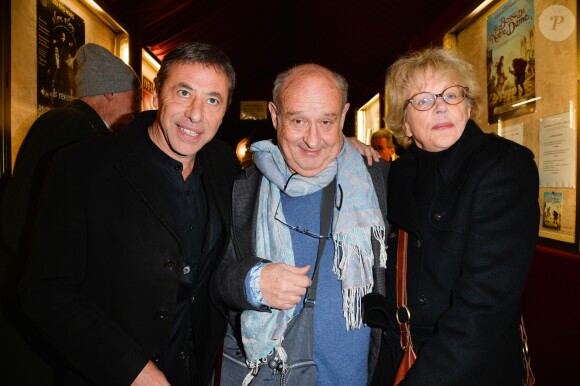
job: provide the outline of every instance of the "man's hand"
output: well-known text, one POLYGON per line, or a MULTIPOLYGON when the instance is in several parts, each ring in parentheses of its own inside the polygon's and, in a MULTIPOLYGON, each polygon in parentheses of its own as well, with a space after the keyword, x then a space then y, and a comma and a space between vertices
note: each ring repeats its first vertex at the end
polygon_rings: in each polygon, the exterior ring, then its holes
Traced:
POLYGON ((373 162, 378 162, 380 158, 379 153, 375 149, 370 146, 363 143, 354 137, 348 137, 346 138, 352 146, 364 156, 367 158, 367 162, 370 167, 373 162))
POLYGON ((153 362, 149 361, 130 386, 170 386, 163 373, 157 368, 153 362))
POLYGON ((265 266, 262 270, 260 277, 260 288, 265 302, 269 307, 283 310, 290 309, 301 300, 301 296, 305 294, 307 288, 311 285, 311 281, 307 274, 310 269, 310 265, 303 267, 296 267, 281 263, 272 263, 265 266))

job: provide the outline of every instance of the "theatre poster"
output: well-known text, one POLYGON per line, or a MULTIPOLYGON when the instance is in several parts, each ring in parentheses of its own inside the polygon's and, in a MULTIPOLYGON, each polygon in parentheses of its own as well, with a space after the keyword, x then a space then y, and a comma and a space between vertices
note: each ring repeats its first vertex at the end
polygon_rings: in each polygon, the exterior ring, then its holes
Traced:
POLYGON ((487 18, 487 55, 486 59, 487 73, 488 120, 490 124, 529 113, 535 110, 535 99, 536 94, 535 85, 534 0, 509 0, 487 18))
POLYGON ((39 116, 49 110, 63 105, 76 97, 76 92, 74 78, 76 70, 74 64, 74 59, 77 49, 85 43, 85 22, 64 4, 57 0, 37 0, 37 104, 39 116))

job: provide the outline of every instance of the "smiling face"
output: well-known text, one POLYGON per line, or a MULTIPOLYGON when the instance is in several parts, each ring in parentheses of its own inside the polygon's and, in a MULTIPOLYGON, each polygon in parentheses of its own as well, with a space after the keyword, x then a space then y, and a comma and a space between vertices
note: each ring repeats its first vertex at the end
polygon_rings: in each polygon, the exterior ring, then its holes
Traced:
MULTIPOLYGON (((449 105, 439 96, 434 106, 426 111, 419 111, 409 104, 406 106, 404 123, 405 127, 405 133, 408 137, 412 136, 417 146, 425 151, 436 152, 445 150, 452 146, 461 136, 470 117, 470 110, 468 98, 456 105, 449 105)), ((429 92, 437 95, 449 87, 459 84, 456 79, 445 77, 438 77, 433 71, 429 71, 422 77, 417 77, 414 82, 410 82, 405 94, 408 99, 421 92, 429 92)))
POLYGON ((221 123, 227 107, 228 91, 228 80, 225 74, 213 67, 200 63, 174 63, 171 67, 160 91, 156 90, 154 96, 153 104, 159 110, 155 121, 149 129, 150 137, 159 148, 175 160, 182 162, 184 169, 192 170, 197 152, 214 137, 221 123))
POLYGON ((314 176, 321 172, 336 158, 340 151, 343 137, 342 132, 345 118, 349 105, 342 106, 342 95, 337 81, 329 72, 320 68, 312 70, 309 66, 295 69, 285 82, 281 97, 281 106, 276 107, 271 101, 269 108, 274 126, 276 128, 278 145, 283 154, 289 168, 303 176, 314 176))

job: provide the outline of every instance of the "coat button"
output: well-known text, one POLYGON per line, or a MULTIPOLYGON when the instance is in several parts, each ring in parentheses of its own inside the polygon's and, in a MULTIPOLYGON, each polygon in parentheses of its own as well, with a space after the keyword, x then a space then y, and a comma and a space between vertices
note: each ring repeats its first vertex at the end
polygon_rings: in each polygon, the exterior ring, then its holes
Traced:
POLYGON ((441 220, 443 216, 443 214, 439 212, 434 212, 432 215, 432 219, 437 222, 441 220))
POLYGON ((186 353, 182 351, 182 352, 179 353, 178 356, 179 359, 185 359, 187 358, 187 354, 186 353))
POLYGON ((419 302, 421 305, 425 305, 427 301, 426 296, 423 294, 422 293, 419 297, 419 302))
POLYGON ((164 266, 167 270, 172 271, 173 271, 176 265, 176 263, 173 259, 169 259, 164 262, 164 266))
POLYGON ((160 319, 165 319, 168 315, 168 310, 163 308, 158 310, 157 314, 160 319))
POLYGON ((151 355, 150 360, 155 363, 158 363, 159 361, 159 354, 155 353, 156 354, 151 355))
POLYGON ((416 241, 416 246, 417 248, 421 248, 421 242, 418 238, 416 241))

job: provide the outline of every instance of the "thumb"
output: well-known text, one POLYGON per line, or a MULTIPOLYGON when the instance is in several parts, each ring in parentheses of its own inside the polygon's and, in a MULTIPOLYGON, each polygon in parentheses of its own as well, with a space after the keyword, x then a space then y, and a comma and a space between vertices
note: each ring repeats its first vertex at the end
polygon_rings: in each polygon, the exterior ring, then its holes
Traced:
POLYGON ((293 272, 297 274, 299 274, 306 275, 309 271, 311 267, 309 266, 311 265, 307 265, 303 267, 300 267, 288 266, 288 269, 293 272))

